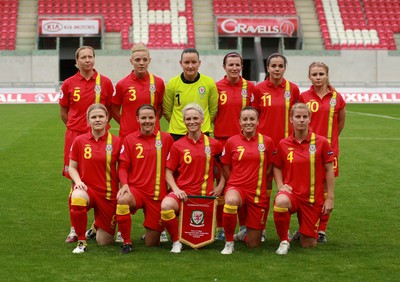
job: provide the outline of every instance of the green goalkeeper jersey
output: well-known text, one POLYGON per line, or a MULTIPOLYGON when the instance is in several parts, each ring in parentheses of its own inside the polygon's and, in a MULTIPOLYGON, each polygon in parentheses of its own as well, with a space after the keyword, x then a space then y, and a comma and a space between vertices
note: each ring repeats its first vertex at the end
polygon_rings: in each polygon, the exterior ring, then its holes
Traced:
POLYGON ((212 128, 211 124, 214 120, 218 110, 218 91, 214 81, 212 78, 202 74, 198 76, 194 82, 184 81, 183 74, 180 74, 170 79, 166 85, 163 101, 163 112, 164 116, 169 122, 168 133, 183 135, 186 134, 187 130, 183 120, 183 115, 182 110, 187 104, 196 103, 202 107, 204 111, 204 122, 202 125, 202 132, 212 132, 212 128))

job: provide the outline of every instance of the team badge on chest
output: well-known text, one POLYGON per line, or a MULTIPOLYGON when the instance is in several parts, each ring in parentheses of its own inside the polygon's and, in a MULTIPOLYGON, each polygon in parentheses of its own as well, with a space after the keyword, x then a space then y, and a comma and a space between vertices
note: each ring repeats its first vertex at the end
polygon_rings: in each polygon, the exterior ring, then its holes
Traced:
POLYGON ((208 146, 205 147, 205 152, 207 155, 211 155, 211 148, 208 146))
POLYGON ((198 89, 198 93, 200 94, 201 98, 203 98, 205 93, 206 93, 206 88, 204 86, 200 86, 198 89))
POLYGON ((156 149, 159 150, 161 149, 162 145, 162 144, 161 140, 156 140, 155 145, 156 149))

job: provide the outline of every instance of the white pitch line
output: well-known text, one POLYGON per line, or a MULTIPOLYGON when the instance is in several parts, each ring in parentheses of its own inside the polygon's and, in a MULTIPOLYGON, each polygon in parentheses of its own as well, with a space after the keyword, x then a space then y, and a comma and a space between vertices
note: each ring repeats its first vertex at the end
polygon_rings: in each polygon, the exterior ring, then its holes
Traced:
POLYGON ((350 111, 345 111, 348 113, 363 115, 376 117, 390 119, 396 120, 400 120, 400 118, 390 116, 382 115, 373 114, 367 113, 356 112, 350 111))
POLYGON ((344 139, 349 140, 375 140, 392 141, 400 141, 400 137, 392 137, 394 138, 388 137, 339 137, 340 140, 344 139))

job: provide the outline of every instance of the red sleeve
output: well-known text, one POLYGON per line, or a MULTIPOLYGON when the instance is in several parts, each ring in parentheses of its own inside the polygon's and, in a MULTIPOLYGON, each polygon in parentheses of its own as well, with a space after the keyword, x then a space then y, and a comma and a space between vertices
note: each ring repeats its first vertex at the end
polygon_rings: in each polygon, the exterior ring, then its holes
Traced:
POLYGON ((69 89, 68 84, 69 86, 69 82, 67 79, 62 85, 60 90, 59 101, 59 105, 63 106, 64 107, 69 107, 70 102, 69 99, 69 89))
POLYGON ((158 103, 162 104, 164 94, 165 90, 165 87, 164 82, 161 78, 157 78, 159 79, 156 79, 156 87, 158 103))
POLYGON ((255 87, 253 93, 253 97, 254 95, 253 101, 251 101, 251 106, 252 106, 258 111, 260 110, 259 105, 260 101, 261 93, 260 89, 257 87, 255 87))
POLYGON ((228 139, 223 150, 223 152, 221 158, 221 163, 228 165, 231 165, 232 161, 231 154, 232 147, 231 143, 232 143, 230 139, 228 139))
POLYGON ((106 78, 106 86, 105 84, 107 96, 106 103, 106 105, 105 105, 108 109, 109 110, 111 109, 112 99, 113 96, 115 91, 113 84, 109 78, 106 78))
POLYGON ((222 144, 221 142, 213 138, 211 139, 213 143, 212 142, 215 151, 214 154, 214 156, 219 157, 217 156, 221 155, 223 149, 222 144))
POLYGON ((179 157, 180 153, 177 147, 175 142, 174 144, 172 144, 170 152, 167 159, 166 166, 169 169, 173 171, 175 171, 178 166, 179 162, 179 157))
POLYGON ((118 171, 120 181, 121 185, 128 184, 128 180, 130 164, 130 152, 128 144, 129 144, 129 139, 130 138, 126 137, 122 146, 119 158, 118 171))
POLYGON ((281 141, 278 146, 276 150, 276 153, 274 154, 273 161, 274 166, 281 168, 283 165, 282 150, 283 142, 281 141))
POLYGON ((334 153, 327 139, 326 138, 321 136, 323 144, 322 154, 323 161, 324 165, 325 163, 329 163, 334 161, 334 153))
POLYGON ((338 107, 339 111, 343 109, 346 105, 346 103, 343 97, 340 93, 337 93, 337 99, 338 107))
POLYGON ((299 102, 300 100, 300 91, 297 85, 293 83, 290 83, 291 85, 293 100, 293 104, 299 102))
POLYGON ((162 135, 164 135, 163 145, 165 148, 168 156, 168 152, 169 153, 174 142, 174 141, 170 134, 168 133, 166 133, 162 132, 162 135))
POLYGON ((79 161, 79 149, 80 145, 79 141, 80 139, 79 137, 78 139, 79 135, 73 142, 70 149, 69 158, 70 159, 77 162, 79 161))
POLYGON ((268 142, 264 142, 266 143, 267 154, 268 160, 268 164, 272 164, 273 163, 275 148, 273 140, 269 137, 264 135, 264 139, 268 142))
POLYGON ((247 105, 252 105, 252 103, 254 99, 254 91, 255 87, 254 83, 250 82, 252 81, 247 81, 248 85, 247 103, 247 105))
POLYGON ((305 100, 304 95, 303 97, 304 92, 303 91, 302 95, 299 96, 299 102, 302 103, 306 103, 305 100))
POLYGON ((113 96, 112 97, 112 104, 119 105, 119 107, 122 103, 123 91, 123 87, 121 81, 120 81, 116 84, 115 91, 115 92, 113 96))

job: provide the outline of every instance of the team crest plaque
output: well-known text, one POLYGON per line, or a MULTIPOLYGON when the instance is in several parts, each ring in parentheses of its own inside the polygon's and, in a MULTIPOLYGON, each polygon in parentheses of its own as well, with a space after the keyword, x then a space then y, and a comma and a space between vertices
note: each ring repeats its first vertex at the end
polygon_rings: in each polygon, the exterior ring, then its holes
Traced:
POLYGON ((216 209, 217 201, 215 197, 205 196, 188 196, 188 200, 181 203, 179 229, 180 241, 189 246, 196 249, 212 243, 215 237, 216 213, 216 209))

